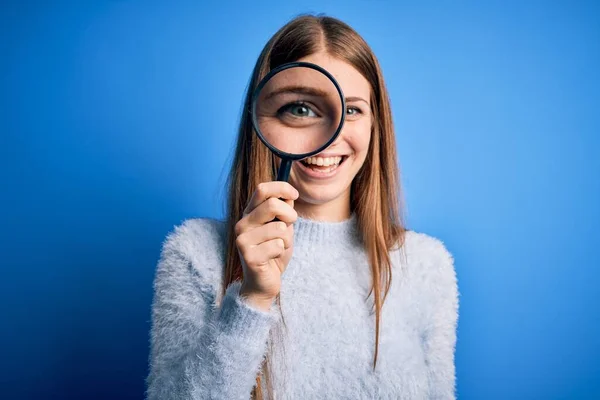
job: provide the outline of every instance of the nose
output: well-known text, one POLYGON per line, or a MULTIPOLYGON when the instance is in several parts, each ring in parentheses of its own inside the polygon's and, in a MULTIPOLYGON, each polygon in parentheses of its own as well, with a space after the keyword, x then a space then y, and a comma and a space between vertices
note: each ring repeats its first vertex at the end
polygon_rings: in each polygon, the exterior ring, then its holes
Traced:
POLYGON ((349 124, 345 123, 342 127, 342 128, 335 140, 330 146, 329 148, 333 150, 334 149, 338 149, 346 140, 349 135, 351 135, 352 129, 352 128, 349 124))

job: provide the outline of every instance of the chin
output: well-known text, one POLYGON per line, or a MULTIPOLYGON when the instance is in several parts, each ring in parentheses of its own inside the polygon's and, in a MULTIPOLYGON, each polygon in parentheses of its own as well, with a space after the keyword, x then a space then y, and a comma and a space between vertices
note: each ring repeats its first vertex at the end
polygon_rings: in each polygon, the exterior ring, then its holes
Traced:
POLYGON ((310 187, 313 185, 307 184, 301 184, 300 187, 297 187, 300 193, 300 200, 308 204, 319 205, 328 203, 336 200, 344 196, 347 190, 345 190, 342 188, 337 188, 329 186, 322 186, 310 187))

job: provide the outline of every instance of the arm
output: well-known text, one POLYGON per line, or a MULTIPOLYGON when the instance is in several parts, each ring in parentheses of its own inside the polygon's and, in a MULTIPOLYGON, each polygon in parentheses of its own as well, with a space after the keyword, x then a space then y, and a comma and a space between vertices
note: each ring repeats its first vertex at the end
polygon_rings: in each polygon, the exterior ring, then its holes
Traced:
POLYGON ((220 274, 211 274, 211 271, 220 271, 222 265, 213 235, 205 235, 210 228, 206 226, 194 233, 190 226, 180 227, 166 240, 156 272, 152 310, 150 368, 147 384, 147 396, 149 400, 240 399, 249 399, 258 372, 266 349, 269 330, 275 320, 275 314, 252 307, 239 296, 240 282, 234 282, 228 287, 220 305, 215 306, 215 278, 220 282, 220 274), (194 267, 192 260, 201 265, 194 267))
POLYGON ((423 339, 426 364, 428 368, 428 374, 430 399, 455 399, 455 367, 454 360, 458 314, 458 290, 453 258, 441 242, 437 240, 431 252, 433 256, 429 272, 428 284, 426 289, 432 300, 430 306, 423 335, 423 339))

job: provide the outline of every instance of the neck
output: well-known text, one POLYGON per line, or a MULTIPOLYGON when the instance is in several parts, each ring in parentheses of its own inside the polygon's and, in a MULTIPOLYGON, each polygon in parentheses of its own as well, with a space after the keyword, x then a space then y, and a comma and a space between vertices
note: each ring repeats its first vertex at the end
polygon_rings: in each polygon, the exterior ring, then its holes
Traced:
POLYGON ((300 217, 301 217, 318 221, 337 222, 345 221, 351 217, 350 196, 348 192, 331 201, 320 204, 316 204, 304 201, 301 197, 294 202, 294 207, 300 217))
POLYGON ((350 214, 346 219, 338 221, 320 220, 299 216, 294 225, 294 246, 298 249, 304 246, 308 246, 313 250, 315 245, 336 247, 337 246, 355 245, 359 244, 359 240, 357 222, 355 214, 350 214))

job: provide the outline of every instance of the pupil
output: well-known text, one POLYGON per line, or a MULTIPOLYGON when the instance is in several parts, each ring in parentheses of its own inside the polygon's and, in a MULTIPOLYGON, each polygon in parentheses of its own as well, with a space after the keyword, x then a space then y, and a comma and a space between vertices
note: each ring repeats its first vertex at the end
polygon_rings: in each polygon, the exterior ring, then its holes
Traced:
POLYGON ((306 107, 304 106, 299 106, 297 107, 296 108, 296 113, 299 115, 303 116, 307 114, 308 112, 306 107))

